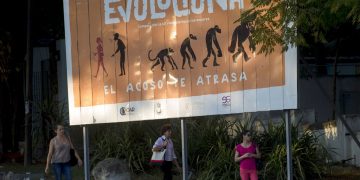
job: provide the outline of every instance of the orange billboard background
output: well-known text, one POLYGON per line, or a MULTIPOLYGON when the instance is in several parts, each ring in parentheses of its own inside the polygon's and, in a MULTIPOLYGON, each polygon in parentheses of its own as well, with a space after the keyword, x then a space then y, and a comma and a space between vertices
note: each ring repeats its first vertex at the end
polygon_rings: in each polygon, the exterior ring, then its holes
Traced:
POLYGON ((256 49, 250 49, 249 30, 252 24, 242 23, 234 23, 239 17, 241 11, 250 7, 249 1, 230 0, 226 1, 180 1, 166 1, 160 4, 156 1, 116 0, 68 0, 71 47, 71 66, 73 102, 75 107, 85 107, 148 100, 189 97, 279 86, 284 85, 284 59, 280 46, 270 55, 256 54, 256 49))

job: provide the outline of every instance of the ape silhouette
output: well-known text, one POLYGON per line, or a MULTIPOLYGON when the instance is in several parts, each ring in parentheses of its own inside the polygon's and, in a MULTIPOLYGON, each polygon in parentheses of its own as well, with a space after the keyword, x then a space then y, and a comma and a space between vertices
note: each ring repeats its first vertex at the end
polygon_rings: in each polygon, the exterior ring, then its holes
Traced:
POLYGON ((161 62, 161 70, 164 71, 165 60, 165 56, 167 58, 169 63, 171 64, 172 68, 172 70, 174 70, 174 66, 177 70, 178 68, 173 58, 172 57, 173 52, 174 54, 174 50, 170 48, 167 48, 160 51, 159 52, 156 56, 155 58, 151 58, 150 55, 152 50, 151 49, 148 53, 148 59, 151 61, 156 61, 151 68, 152 72, 154 68, 154 67, 160 64, 161 62))
POLYGON ((125 75, 125 49, 126 47, 122 40, 119 37, 119 33, 115 33, 114 35, 114 39, 116 42, 117 48, 115 52, 113 53, 111 57, 114 57, 115 54, 120 51, 120 66, 121 74, 120 72, 119 76, 125 75))
POLYGON ((186 49, 188 49, 188 50, 191 55, 193 60, 196 61, 196 56, 192 48, 190 43, 191 39, 193 40, 197 40, 197 37, 192 34, 190 34, 188 38, 187 36, 186 40, 185 38, 181 45, 180 52, 183 59, 182 69, 184 69, 184 66, 187 60, 190 68, 190 69, 194 69, 193 68, 191 65, 190 57, 186 49))
POLYGON ((107 77, 108 75, 108 74, 104 66, 103 59, 104 54, 103 49, 103 42, 100 37, 97 37, 96 41, 97 43, 97 52, 93 54, 96 56, 97 54, 98 58, 98 65, 96 75, 94 77, 96 78, 98 74, 100 66, 101 66, 103 70, 106 74, 107 77))
POLYGON ((214 56, 213 66, 219 66, 219 65, 216 61, 216 55, 214 50, 212 46, 212 42, 215 45, 218 51, 217 57, 222 57, 222 53, 221 49, 217 40, 216 33, 221 33, 221 30, 218 25, 216 25, 212 28, 211 28, 207 31, 206 38, 207 55, 205 59, 204 58, 203 63, 202 61, 203 67, 207 67, 206 64, 207 60, 210 58, 211 54, 214 56))
POLYGON ((248 39, 250 44, 249 47, 251 51, 255 51, 255 46, 250 36, 251 27, 250 22, 242 22, 240 25, 235 28, 233 33, 232 36, 231 44, 228 49, 228 50, 230 53, 234 53, 236 46, 236 42, 237 40, 238 47, 237 52, 232 56, 234 64, 235 62, 236 64, 236 60, 239 54, 242 53, 243 53, 243 57, 245 61, 248 61, 250 59, 244 48, 243 44, 247 38, 248 39))

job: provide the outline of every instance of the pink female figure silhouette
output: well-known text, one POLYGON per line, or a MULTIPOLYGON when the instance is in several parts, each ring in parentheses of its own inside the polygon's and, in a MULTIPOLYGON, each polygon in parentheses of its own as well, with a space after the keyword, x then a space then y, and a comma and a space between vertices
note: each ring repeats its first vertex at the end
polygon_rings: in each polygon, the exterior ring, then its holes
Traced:
POLYGON ((100 37, 97 37, 96 41, 98 45, 97 46, 97 52, 93 54, 96 56, 97 54, 98 58, 98 65, 96 75, 94 77, 96 78, 98 74, 100 66, 101 66, 103 70, 106 74, 107 77, 108 75, 108 74, 105 68, 103 61, 104 52, 103 51, 103 43, 100 37))

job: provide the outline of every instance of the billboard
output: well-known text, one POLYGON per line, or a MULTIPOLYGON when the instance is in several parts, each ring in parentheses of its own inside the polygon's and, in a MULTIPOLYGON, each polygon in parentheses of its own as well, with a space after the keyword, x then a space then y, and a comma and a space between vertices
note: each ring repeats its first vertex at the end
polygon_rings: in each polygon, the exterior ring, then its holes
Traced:
POLYGON ((68 88, 70 121, 70 125, 133 121, 210 115, 288 109, 297 108, 297 59, 296 49, 291 49, 283 54, 280 47, 276 47, 274 53, 269 55, 257 54, 251 38, 251 23, 247 22, 234 23, 239 17, 241 11, 250 7, 250 0, 64 0, 68 88))

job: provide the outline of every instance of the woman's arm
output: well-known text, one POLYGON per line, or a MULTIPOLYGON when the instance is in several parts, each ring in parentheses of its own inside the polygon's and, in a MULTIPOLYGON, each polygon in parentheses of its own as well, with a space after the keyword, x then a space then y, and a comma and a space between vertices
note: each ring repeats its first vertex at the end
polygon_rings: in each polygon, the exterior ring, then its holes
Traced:
POLYGON ((251 157, 252 154, 248 153, 243 154, 245 155, 240 156, 238 152, 238 151, 235 150, 235 154, 234 159, 235 162, 239 162, 244 159, 247 158, 251 157))
POLYGON ((161 151, 164 147, 165 149, 168 143, 168 141, 166 140, 162 140, 162 138, 159 138, 155 143, 153 147, 153 151, 161 151))
POLYGON ((54 148, 52 139, 49 144, 49 150, 46 163, 45 171, 46 175, 49 171, 49 167, 51 162, 50 163, 53 154, 54 148))
POLYGON ((181 167, 180 167, 178 162, 177 159, 173 159, 173 161, 172 161, 175 165, 176 166, 178 171, 179 171, 180 174, 181 172, 181 167))
MULTIPOLYGON (((175 165, 176 166, 179 173, 183 172, 182 171, 180 166, 177 160, 177 156, 176 156, 174 148, 172 149, 173 153, 172 151, 173 157, 173 161, 172 161, 175 165)), ((171 143, 173 144, 172 141, 171 143)))

